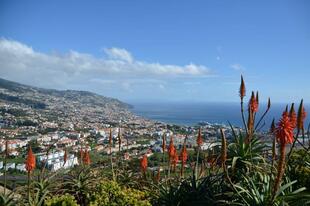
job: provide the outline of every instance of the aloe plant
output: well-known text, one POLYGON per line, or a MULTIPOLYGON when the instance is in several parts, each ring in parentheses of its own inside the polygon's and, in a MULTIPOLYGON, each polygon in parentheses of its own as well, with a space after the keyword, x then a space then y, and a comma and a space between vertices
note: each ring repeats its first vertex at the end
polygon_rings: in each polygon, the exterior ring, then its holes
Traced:
POLYGON ((246 143, 245 141, 246 137, 242 135, 241 131, 238 136, 235 136, 235 141, 232 143, 228 145, 228 156, 227 165, 229 165, 231 170, 232 174, 239 176, 239 174, 245 174, 247 173, 252 169, 258 170, 258 163, 262 163, 265 161, 262 155, 263 151, 266 147, 266 145, 253 135, 251 142, 250 143, 246 143))
POLYGON ((92 175, 91 171, 89 167, 82 166, 82 167, 72 170, 64 180, 64 191, 74 196, 80 205, 87 205, 87 201, 89 194, 92 190, 91 191, 91 186, 94 185, 94 179, 92 175))
POLYGON ((5 192, 7 193, 0 194, 0 205, 5 206, 12 206, 16 205, 16 200, 14 198, 14 192, 5 192))
POLYGON ((306 188, 300 188, 294 191, 292 186, 298 181, 291 181, 286 177, 286 183, 281 186, 273 198, 272 195, 272 186, 273 182, 268 174, 260 173, 253 173, 250 177, 242 175, 242 179, 239 183, 234 185, 238 192, 234 194, 238 200, 233 203, 238 204, 252 206, 263 206, 270 205, 268 206, 289 205, 300 205, 295 201, 298 200, 300 204, 300 202, 306 202, 310 196, 302 193, 306 188))

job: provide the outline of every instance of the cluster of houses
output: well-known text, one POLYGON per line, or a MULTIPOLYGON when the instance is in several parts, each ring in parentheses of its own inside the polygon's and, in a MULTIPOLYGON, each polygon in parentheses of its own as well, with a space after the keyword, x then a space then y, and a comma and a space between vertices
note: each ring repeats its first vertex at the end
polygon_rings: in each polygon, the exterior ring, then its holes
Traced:
MULTIPOLYGON (((174 140, 174 144, 177 149, 181 149, 186 138, 185 144, 187 148, 194 148, 196 145, 197 130, 192 129, 191 134, 187 136, 183 134, 176 134, 169 130, 164 128, 158 128, 155 130, 150 131, 145 128, 136 130, 127 129, 127 130, 116 128, 117 127, 111 128, 113 141, 114 143, 112 148, 110 148, 108 143, 110 134, 110 129, 107 124, 107 127, 97 129, 95 128, 84 132, 74 131, 58 131, 36 136, 28 136, 24 138, 9 140, 7 142, 8 151, 10 156, 20 156, 19 151, 25 151, 27 147, 28 142, 35 139, 41 147, 42 151, 46 151, 49 147, 53 146, 54 150, 47 155, 45 153, 37 154, 37 165, 45 167, 52 171, 56 171, 63 168, 69 168, 79 164, 78 158, 73 154, 68 154, 64 162, 65 157, 64 148, 70 148, 76 155, 80 150, 82 145, 84 150, 93 150, 97 152, 108 154, 119 151, 119 146, 126 151, 124 158, 129 159, 136 157, 142 154, 152 155, 153 152, 162 152, 162 138, 165 134, 167 147, 172 136, 174 140), (95 144, 93 148, 91 148, 87 141, 90 136, 95 137, 95 144), (149 141, 146 141, 143 145, 137 141, 137 136, 141 137, 146 136, 149 141), (118 136, 121 132, 122 139, 120 143, 118 136)), ((208 138, 201 147, 202 150, 207 150, 211 148, 219 146, 220 142, 218 138, 219 131, 218 126, 205 125, 203 132, 203 136, 208 138)), ((11 163, 11 162, 6 165, 6 169, 16 169, 21 171, 25 171, 25 167, 24 163, 11 163)), ((6 147, 6 142, 4 139, 0 139, 0 152, 4 152, 6 147)), ((228 137, 231 136, 229 127, 224 129, 228 137)), ((0 170, 3 169, 3 160, 0 164, 0 170)))
MULTIPOLYGON (((60 169, 67 169, 79 164, 78 159, 74 154, 68 154, 65 161, 65 152, 63 151, 56 151, 58 152, 53 152, 47 155, 42 153, 43 154, 36 154, 37 158, 36 157, 37 164, 48 169, 52 171, 56 171, 60 169)), ((6 170, 13 169, 15 169, 21 171, 26 171, 25 164, 23 163, 18 163, 10 162, 6 164, 6 170)), ((4 161, 0 161, 0 170, 4 169, 4 161)))
POLYGON ((43 165, 40 166, 44 166, 47 168, 52 171, 56 171, 60 169, 65 169, 73 167, 74 165, 78 165, 79 164, 78 159, 74 154, 68 154, 65 160, 65 152, 63 151, 57 151, 59 152, 54 152, 47 155, 41 154, 42 155, 38 156, 37 161, 43 165))

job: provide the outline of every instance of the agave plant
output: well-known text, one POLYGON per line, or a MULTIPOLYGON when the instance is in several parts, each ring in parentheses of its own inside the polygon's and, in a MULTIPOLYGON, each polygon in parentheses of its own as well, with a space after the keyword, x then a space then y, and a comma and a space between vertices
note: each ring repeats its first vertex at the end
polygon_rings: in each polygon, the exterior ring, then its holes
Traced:
POLYGON ((177 183, 173 184, 160 184, 157 188, 159 192, 158 197, 155 202, 154 205, 172 206, 176 205, 180 205, 181 201, 181 196, 182 194, 180 192, 180 185, 178 181, 177 183))
POLYGON ((64 191, 64 192, 73 195, 80 205, 87 205, 87 200, 90 192, 92 191, 91 186, 93 185, 94 181, 93 176, 91 172, 89 167, 83 167, 73 169, 64 180, 64 185, 63 183, 64 191))
POLYGON ((239 176, 239 174, 245 174, 249 172, 250 172, 251 168, 255 167, 255 170, 259 169, 259 164, 257 163, 264 163, 264 159, 262 155, 264 149, 265 149, 266 145, 262 142, 254 135, 252 138, 251 142, 247 143, 246 142, 246 137, 240 132, 238 136, 235 133, 235 142, 232 143, 228 145, 228 154, 227 165, 229 165, 232 172, 232 174, 239 176))
POLYGON ((223 174, 221 173, 217 175, 209 175, 203 178, 199 179, 195 178, 195 174, 191 178, 185 179, 181 183, 177 183, 170 185, 166 185, 164 184, 159 187, 160 192, 160 196, 157 203, 159 205, 200 205, 228 205, 228 201, 230 194, 228 188, 223 180, 223 174))
POLYGON ((16 201, 14 199, 14 192, 7 192, 2 194, 0 194, 0 205, 5 206, 11 206, 16 205, 16 201))
MULTIPOLYGON (((27 205, 31 205, 36 206, 44 205, 45 202, 48 197, 51 196, 54 191, 54 187, 56 187, 56 175, 59 173, 51 173, 46 176, 42 176, 40 175, 32 181, 32 182, 29 188, 30 188, 29 196, 27 195, 28 196, 27 205)), ((24 190, 20 192, 23 193, 27 192, 24 190)), ((26 197, 26 194, 23 195, 26 197)), ((25 201, 27 198, 24 198, 25 201)))
POLYGON ((304 187, 294 191, 292 186, 298 181, 290 181, 287 177, 285 183, 279 189, 272 199, 272 188, 273 181, 271 181, 272 176, 264 173, 259 173, 257 172, 250 177, 243 175, 240 183, 233 185, 237 192, 235 193, 237 200, 233 203, 237 205, 259 206, 263 206, 270 205, 268 206, 289 205, 305 205, 309 199, 310 195, 300 193, 306 189, 304 187))

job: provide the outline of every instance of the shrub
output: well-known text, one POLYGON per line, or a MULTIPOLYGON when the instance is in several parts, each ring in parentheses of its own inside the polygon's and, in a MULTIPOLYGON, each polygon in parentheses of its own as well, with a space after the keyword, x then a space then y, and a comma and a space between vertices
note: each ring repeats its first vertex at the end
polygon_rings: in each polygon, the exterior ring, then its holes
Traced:
POLYGON ((310 191, 310 152, 302 149, 298 150, 293 152, 289 162, 290 169, 288 170, 288 174, 291 179, 296 180, 297 180, 296 186, 298 187, 307 186, 307 191, 310 191))
POLYGON ((45 205, 48 206, 78 206, 78 205, 75 199, 72 195, 66 194, 65 195, 57 196, 54 197, 47 200, 46 201, 45 205))
POLYGON ((151 205, 147 198, 147 194, 146 193, 139 190, 134 189, 130 188, 123 188, 119 186, 117 182, 111 181, 102 181, 101 183, 97 185, 97 187, 95 191, 91 196, 91 200, 90 205, 97 206, 144 206, 151 205))

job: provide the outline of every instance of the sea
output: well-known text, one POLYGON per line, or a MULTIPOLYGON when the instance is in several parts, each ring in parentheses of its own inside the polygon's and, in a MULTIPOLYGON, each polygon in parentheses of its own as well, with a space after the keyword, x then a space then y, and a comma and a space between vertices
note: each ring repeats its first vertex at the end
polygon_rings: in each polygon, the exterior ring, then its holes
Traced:
MULTIPOLYGON (((190 102, 134 102, 130 104, 133 105, 132 112, 140 116, 150 119, 166 123, 173 124, 191 126, 197 125, 199 123, 204 122, 213 123, 224 124, 228 125, 228 121, 235 126, 242 127, 242 120, 240 108, 240 103, 216 102, 210 102, 196 103, 190 102)), ((268 130, 274 117, 277 122, 280 118, 282 113, 286 106, 286 104, 277 103, 272 105, 269 111, 262 122, 264 125, 261 130, 268 130)), ((256 116, 257 121, 262 115, 265 111, 267 106, 266 104, 259 104, 259 111, 256 116)), ((295 110, 297 114, 299 104, 295 104, 295 110)), ((310 109, 310 105, 305 105, 306 111, 309 111, 308 108, 310 109)), ((309 120, 305 122, 305 128, 309 124, 309 120)), ((247 104, 244 104, 245 110, 247 110, 247 104)))

